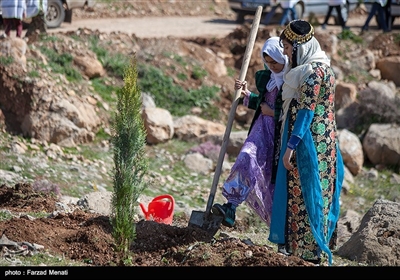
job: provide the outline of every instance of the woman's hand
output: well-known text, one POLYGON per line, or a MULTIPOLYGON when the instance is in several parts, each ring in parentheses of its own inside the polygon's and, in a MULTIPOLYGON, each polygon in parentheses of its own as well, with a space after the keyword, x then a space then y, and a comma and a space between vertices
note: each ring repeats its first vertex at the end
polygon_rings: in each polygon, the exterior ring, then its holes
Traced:
POLYGON ((286 169, 290 171, 294 168, 291 162, 291 159, 293 154, 293 150, 289 148, 287 148, 283 157, 283 164, 286 169))

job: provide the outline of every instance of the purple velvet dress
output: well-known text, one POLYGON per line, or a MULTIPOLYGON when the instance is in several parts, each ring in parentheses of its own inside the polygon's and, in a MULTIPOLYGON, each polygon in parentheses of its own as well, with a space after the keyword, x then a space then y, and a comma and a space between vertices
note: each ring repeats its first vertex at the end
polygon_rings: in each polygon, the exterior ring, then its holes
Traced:
MULTIPOLYGON (((237 206, 245 201, 260 217, 269 227, 272 207, 272 201, 275 185, 271 183, 273 159, 274 153, 274 132, 275 126, 274 117, 260 114, 254 123, 247 138, 244 143, 228 177, 223 185, 222 194, 228 201, 237 206)), ((273 110, 275 107, 275 101, 278 91, 276 87, 273 91, 265 93, 265 101, 273 110)), ((243 105, 248 106, 248 100, 245 96, 243 105)))

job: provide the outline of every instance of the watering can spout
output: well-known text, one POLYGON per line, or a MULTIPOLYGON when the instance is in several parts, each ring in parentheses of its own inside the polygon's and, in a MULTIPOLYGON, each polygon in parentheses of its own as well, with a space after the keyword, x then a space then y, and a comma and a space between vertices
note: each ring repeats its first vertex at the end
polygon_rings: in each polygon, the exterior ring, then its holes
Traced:
POLYGON ((172 222, 174 211, 174 206, 175 202, 173 196, 166 194, 155 197, 151 202, 150 202, 146 210, 145 206, 141 203, 139 203, 140 208, 141 208, 146 220, 153 220, 159 223, 171 224, 172 222))
POLYGON ((146 219, 148 219, 148 212, 145 207, 143 203, 139 203, 139 205, 146 219))

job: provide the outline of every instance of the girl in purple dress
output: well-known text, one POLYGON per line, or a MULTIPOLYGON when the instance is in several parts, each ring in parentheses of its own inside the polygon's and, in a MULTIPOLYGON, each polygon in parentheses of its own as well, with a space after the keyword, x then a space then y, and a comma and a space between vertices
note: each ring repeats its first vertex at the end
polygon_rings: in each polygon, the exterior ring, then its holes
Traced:
POLYGON ((283 53, 283 49, 279 43, 279 37, 270 37, 264 44, 261 50, 261 57, 266 68, 255 73, 255 80, 258 94, 251 92, 247 89, 247 82, 236 79, 235 84, 235 90, 242 88, 243 104, 249 108, 255 110, 255 114, 250 127, 247 139, 245 141, 228 177, 223 185, 222 194, 227 199, 227 203, 223 204, 214 204, 212 208, 213 214, 220 215, 224 217, 222 224, 229 227, 234 227, 236 207, 245 201, 269 227, 272 205, 272 199, 275 187, 274 180, 274 170, 276 154, 276 150, 279 150, 278 138, 280 129, 279 120, 282 99, 281 98, 281 89, 283 82, 283 75, 288 64, 288 58, 283 53))

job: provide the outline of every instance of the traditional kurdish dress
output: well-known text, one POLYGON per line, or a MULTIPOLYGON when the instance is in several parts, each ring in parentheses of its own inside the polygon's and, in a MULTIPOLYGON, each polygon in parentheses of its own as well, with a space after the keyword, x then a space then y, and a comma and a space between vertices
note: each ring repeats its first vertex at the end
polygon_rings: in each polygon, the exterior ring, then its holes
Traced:
POLYGON ((329 243, 335 229, 339 214, 339 200, 344 174, 344 166, 338 145, 334 106, 335 96, 335 77, 329 62, 316 40, 312 38, 308 46, 302 49, 304 57, 297 67, 291 69, 285 76, 285 83, 283 87, 284 113, 284 119, 282 137, 282 148, 278 168, 269 240, 275 243, 282 244, 286 243, 290 253, 308 260, 317 260, 321 258, 321 253, 325 252, 328 256, 330 264, 332 259, 329 243), (283 166, 282 158, 287 148, 288 140, 293 134, 301 140, 293 152, 292 163, 295 168, 289 171, 283 166))

